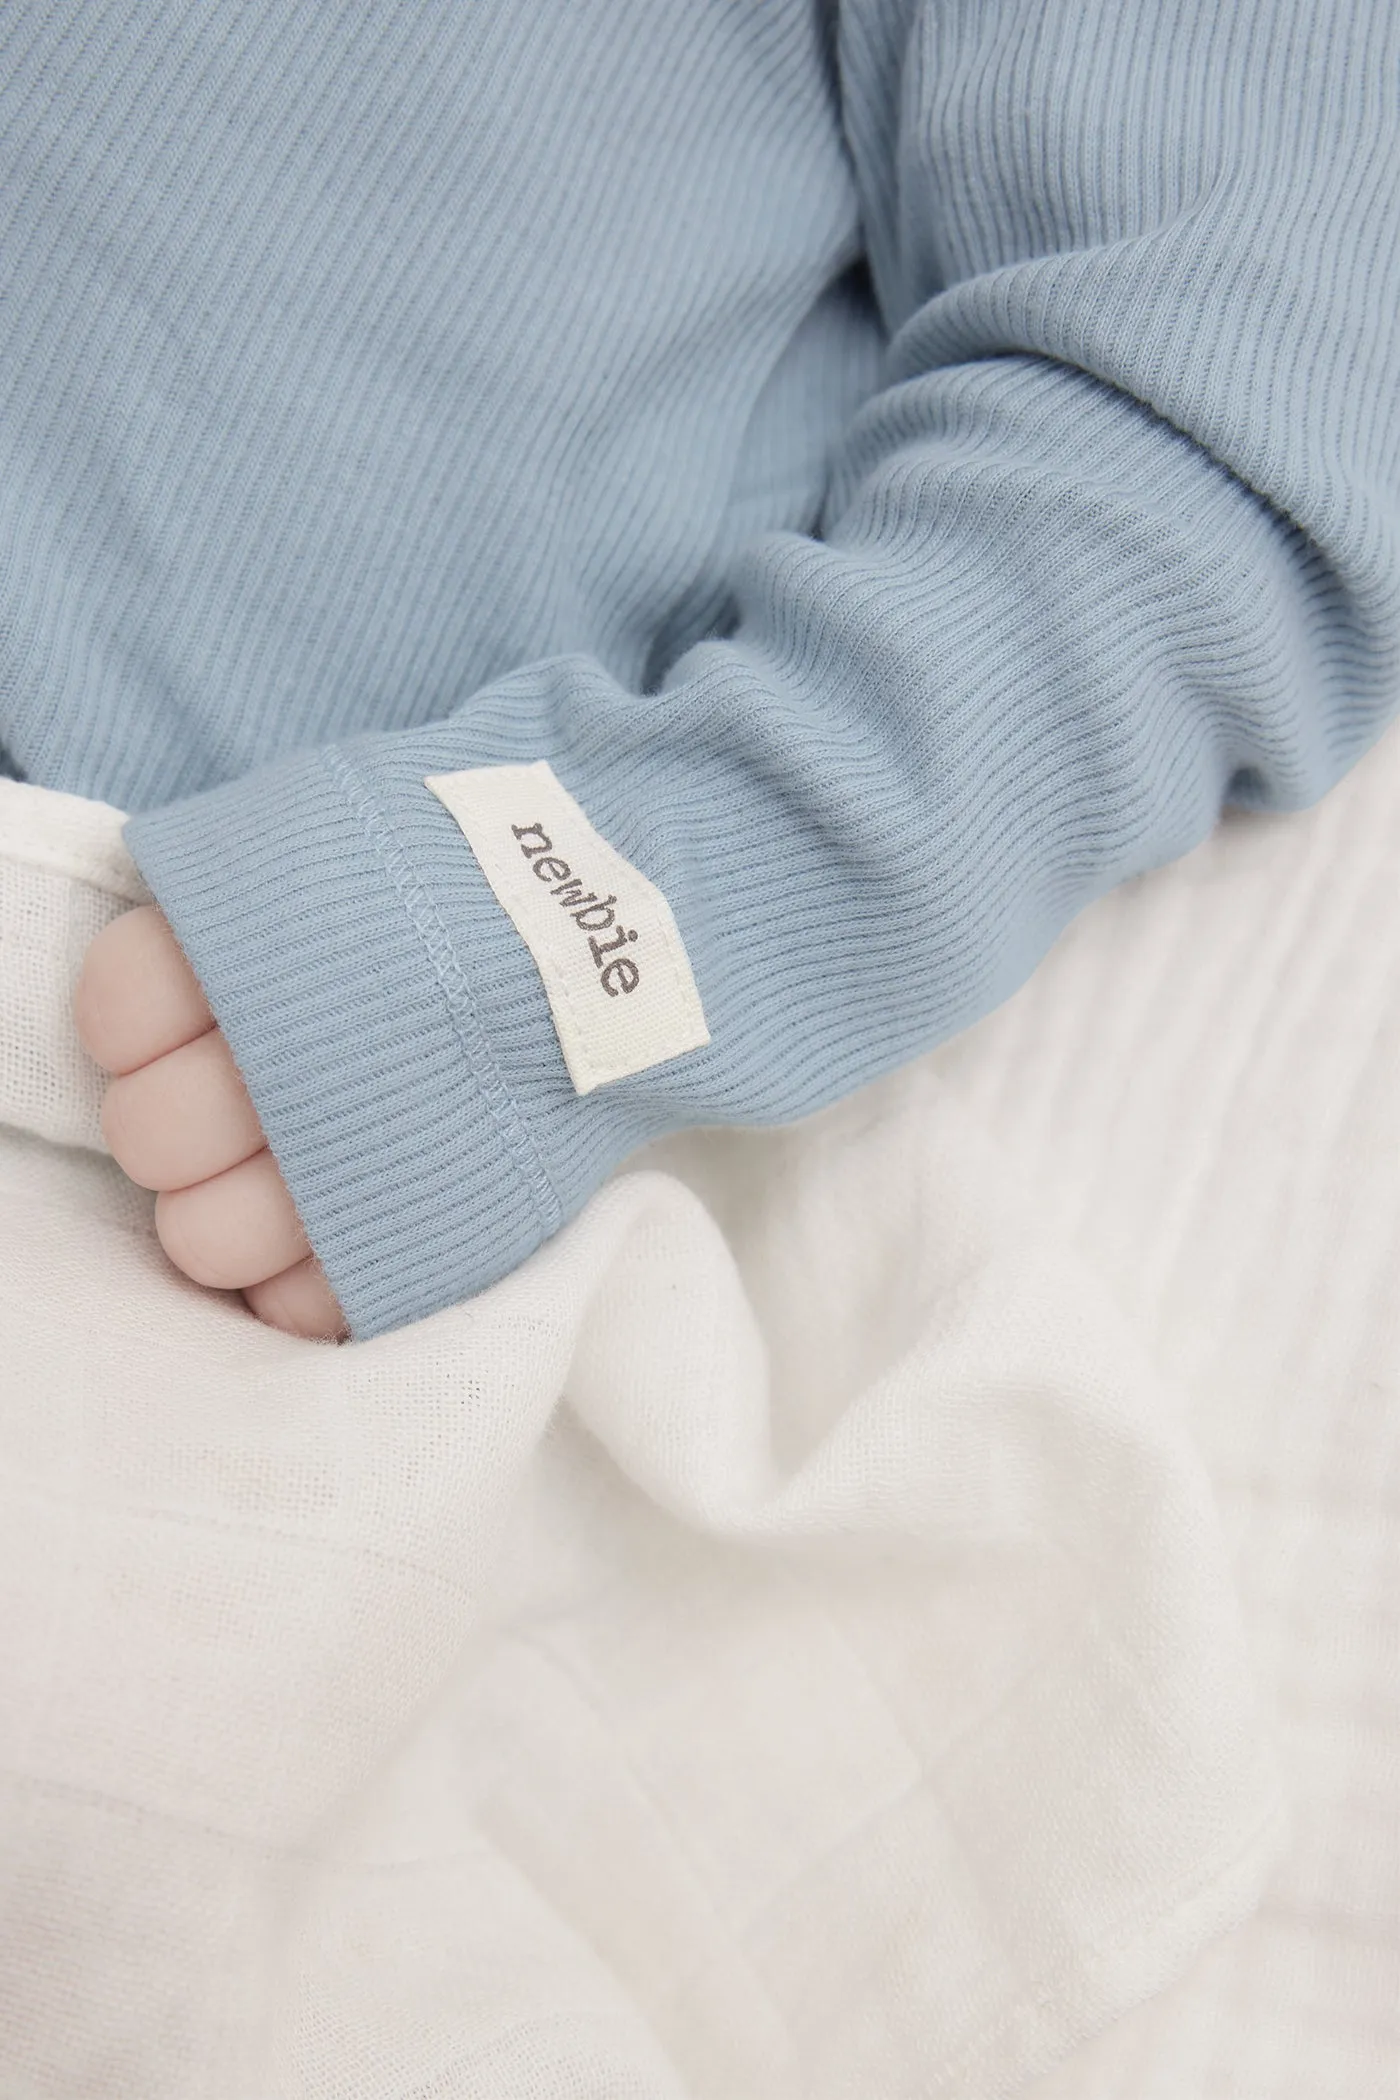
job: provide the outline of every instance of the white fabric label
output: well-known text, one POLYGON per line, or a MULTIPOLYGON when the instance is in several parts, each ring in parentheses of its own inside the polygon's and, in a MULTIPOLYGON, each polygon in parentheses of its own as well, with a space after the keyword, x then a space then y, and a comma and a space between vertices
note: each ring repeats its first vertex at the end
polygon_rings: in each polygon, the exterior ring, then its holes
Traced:
POLYGON ((542 759, 533 763, 484 766, 424 779, 464 833, 492 891, 525 942, 540 973, 568 1071, 578 1095, 703 1046, 711 1040, 684 944, 665 896, 603 838, 542 759))

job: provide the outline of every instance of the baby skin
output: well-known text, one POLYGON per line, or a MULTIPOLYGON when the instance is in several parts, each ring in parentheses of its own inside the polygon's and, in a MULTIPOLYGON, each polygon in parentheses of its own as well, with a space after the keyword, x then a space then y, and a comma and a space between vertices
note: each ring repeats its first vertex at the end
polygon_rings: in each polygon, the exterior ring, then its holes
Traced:
POLYGON ((157 1193, 154 1224, 165 1252, 180 1270, 200 1285, 239 1290, 252 1312, 267 1324, 306 1338, 343 1339, 347 1331, 343 1313, 311 1248, 220 1028, 166 918, 156 906, 140 906, 117 918, 90 944, 75 993, 74 1020, 86 1050, 111 1077, 102 1112, 102 1132, 116 1161, 134 1182, 157 1193))

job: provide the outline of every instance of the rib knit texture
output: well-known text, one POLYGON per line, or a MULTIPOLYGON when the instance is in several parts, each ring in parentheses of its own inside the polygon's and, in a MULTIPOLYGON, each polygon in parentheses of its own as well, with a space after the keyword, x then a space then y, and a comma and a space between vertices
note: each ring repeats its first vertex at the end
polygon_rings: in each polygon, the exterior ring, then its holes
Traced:
POLYGON ((4 308, 0 405, 0 741, 20 777, 136 810, 126 840, 198 971, 357 1340, 459 1301, 517 1266, 642 1141, 690 1123, 774 1123, 802 1116, 962 1028, 1004 999, 1091 897, 1197 844, 1227 801, 1286 810, 1320 798, 1393 714, 1400 674, 1400 16, 1390 1, 776 0, 525 0, 496 9, 219 0, 10 0, 0 32, 4 308), (711 1043, 577 1097, 532 959, 425 775, 544 758, 602 835, 666 894, 690 955, 711 1043))

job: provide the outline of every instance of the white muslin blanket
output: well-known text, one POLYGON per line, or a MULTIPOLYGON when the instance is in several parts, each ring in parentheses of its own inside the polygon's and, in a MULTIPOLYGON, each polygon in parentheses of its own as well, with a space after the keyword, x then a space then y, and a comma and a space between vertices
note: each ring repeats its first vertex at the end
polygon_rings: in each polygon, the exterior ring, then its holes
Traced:
MULTIPOLYGON (((1315 1854, 1338 1758, 1316 1731, 1298 1756, 1296 1706, 1385 1719, 1384 1633, 1346 1619, 1375 1605, 1400 1532, 1393 1345, 1400 1087, 1400 750, 1394 738, 1305 819, 1231 821, 1198 855, 1095 906, 1012 1005, 955 1044, 788 1131, 687 1133, 632 1161, 564 1232, 489 1293, 402 1332, 338 1349, 285 1338, 169 1268, 140 1193, 101 1152, 98 1079, 72 1036, 70 990, 87 939, 142 893, 109 808, 0 781, 0 2095, 10 2100, 987 2100, 1033 2086, 1047 2100, 1209 2100, 1218 2094, 1379 2097, 1396 1909, 1315 1854), (1326 1976, 1305 1986, 1286 1953, 1339 1920, 1347 1949, 1372 1932, 1348 2034, 1326 1976), (1254 2075, 1273 1990, 1296 2039, 1276 2078, 1254 2075), (1291 1619, 1298 1571, 1319 1579, 1331 1618, 1291 1619), (1365 1540, 1317 1556, 1365 1508, 1365 1540)), ((1375 1764, 1333 1789, 1370 1815, 1370 1872, 1389 1866, 1375 1764)))

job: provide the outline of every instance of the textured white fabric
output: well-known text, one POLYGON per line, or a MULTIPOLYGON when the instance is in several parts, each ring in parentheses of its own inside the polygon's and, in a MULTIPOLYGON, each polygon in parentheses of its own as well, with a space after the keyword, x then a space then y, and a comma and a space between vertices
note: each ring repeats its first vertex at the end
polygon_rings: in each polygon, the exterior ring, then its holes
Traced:
POLYGON ((67 2100, 910 2100, 1035 2088, 1037 2100, 1342 2100, 1389 2092, 1395 2036, 1397 1130, 1400 1125, 1400 747, 1394 738, 1307 818, 1229 823, 1200 853, 1095 907, 1012 1005, 962 1041, 788 1132, 694 1132, 656 1147, 505 1283, 414 1328, 341 1350, 282 1338, 171 1272, 150 1232, 150 1201, 94 1150, 96 1086, 71 1040, 67 990, 89 931, 138 893, 112 861, 114 814, 23 788, 0 802, 0 1823, 0 2093, 67 2100), (1281 1864, 1276 1759, 1280 1744, 1294 1830, 1281 1864))
POLYGON ((1400 732, 1394 732, 1318 809, 1299 819, 1232 820, 1206 849, 1097 906, 1020 998, 944 1053, 939 1066, 977 1118, 998 1132, 1036 1212, 1106 1280, 1133 1327, 1183 1395, 1225 1517, 1254 1658, 1278 1726, 1294 1838, 1251 1923, 1209 1948, 1182 1979, 1033 2089, 1036 2100, 1389 2100, 1400 2088, 1400 732))
POLYGON ((105 1151, 98 1127, 102 1077, 83 1053, 71 1026, 68 1006, 79 965, 91 938, 119 911, 150 897, 121 840, 123 813, 104 804, 0 780, 0 1122, 66 1144, 85 1144, 105 1151))

